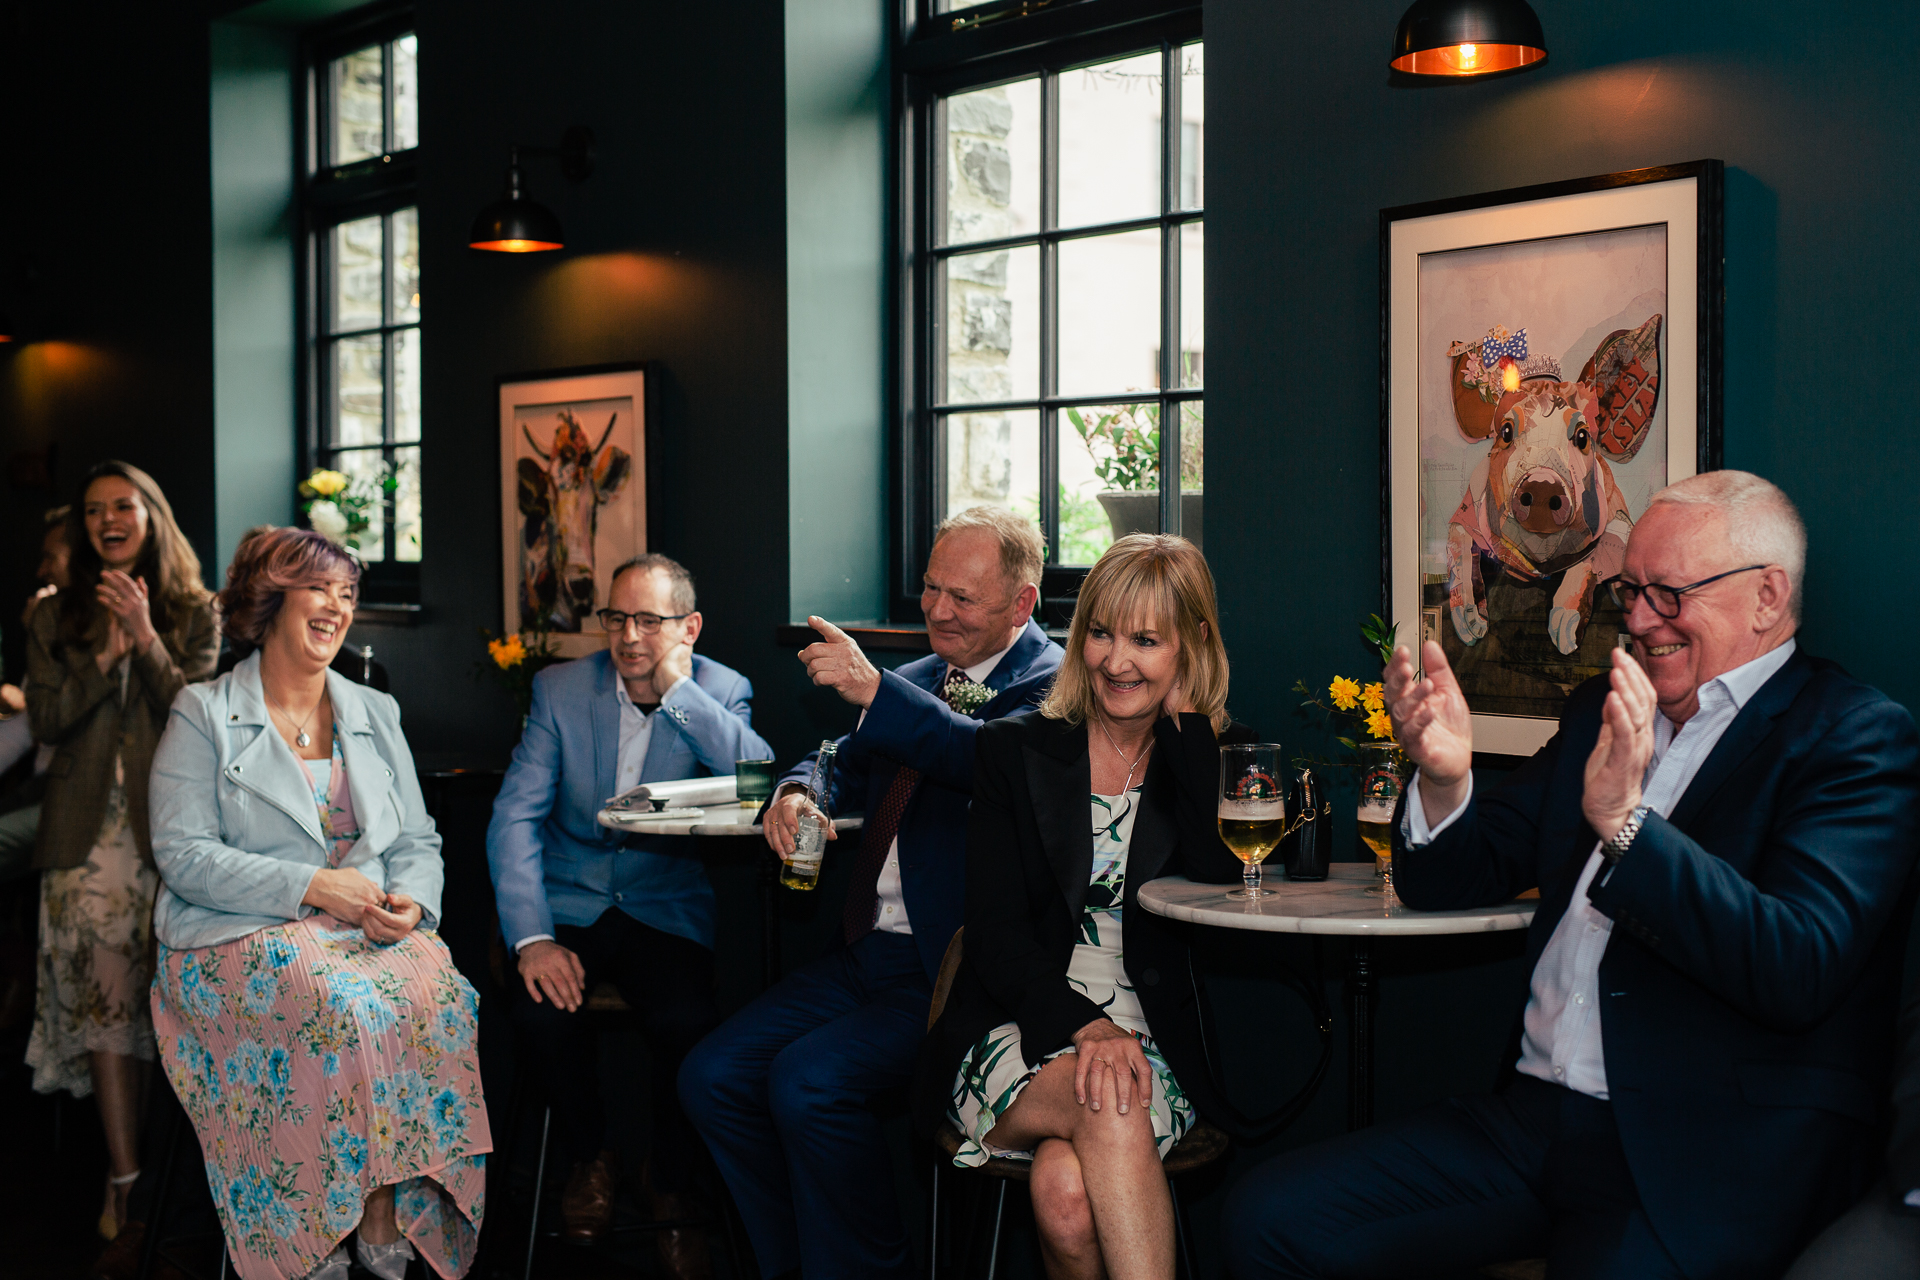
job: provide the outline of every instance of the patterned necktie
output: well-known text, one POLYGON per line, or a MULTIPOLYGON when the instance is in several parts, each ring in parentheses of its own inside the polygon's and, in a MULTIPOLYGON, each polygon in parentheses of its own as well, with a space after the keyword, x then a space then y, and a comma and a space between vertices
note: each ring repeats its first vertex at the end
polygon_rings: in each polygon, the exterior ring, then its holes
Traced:
MULTIPOLYGON (((843 937, 849 946, 875 929, 879 908, 877 883, 907 807, 922 775, 919 770, 902 764, 897 770, 876 811, 869 815, 862 834, 862 844, 843 912, 843 937)), ((952 691, 970 679, 963 670, 951 668, 938 696, 950 704, 952 691)))

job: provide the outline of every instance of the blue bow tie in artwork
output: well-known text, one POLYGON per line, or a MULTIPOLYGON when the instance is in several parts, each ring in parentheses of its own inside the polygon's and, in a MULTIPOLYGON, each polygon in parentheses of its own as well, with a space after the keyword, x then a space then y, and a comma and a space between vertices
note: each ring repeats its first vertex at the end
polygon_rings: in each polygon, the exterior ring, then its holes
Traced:
POLYGON ((1528 347, 1527 330, 1523 328, 1511 334, 1506 334, 1501 328, 1494 328, 1483 340, 1481 346, 1481 361, 1483 366, 1490 370, 1496 367, 1501 359, 1510 357, 1517 364, 1526 360, 1529 353, 1528 347))

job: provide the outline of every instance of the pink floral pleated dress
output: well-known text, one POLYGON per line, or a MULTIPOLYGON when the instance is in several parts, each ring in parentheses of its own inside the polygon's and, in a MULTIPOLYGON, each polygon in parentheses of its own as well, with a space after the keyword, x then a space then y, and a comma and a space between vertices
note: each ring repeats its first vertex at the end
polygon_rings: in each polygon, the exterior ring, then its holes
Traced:
MULTIPOLYGON (((151 1003, 159 1050, 168 1078, 196 1128, 235 1271, 245 1280, 299 1280, 313 1272, 358 1224, 367 1194, 392 1184, 402 1233, 437 1274, 462 1277, 472 1263, 484 1212, 484 1155, 492 1146, 477 1057, 477 993, 457 971, 436 933, 419 927, 397 944, 373 943, 360 928, 320 913, 223 944, 189 951, 160 947, 151 1003)), ((303 762, 331 844, 328 864, 336 866, 360 837, 336 729, 331 762, 303 762)))

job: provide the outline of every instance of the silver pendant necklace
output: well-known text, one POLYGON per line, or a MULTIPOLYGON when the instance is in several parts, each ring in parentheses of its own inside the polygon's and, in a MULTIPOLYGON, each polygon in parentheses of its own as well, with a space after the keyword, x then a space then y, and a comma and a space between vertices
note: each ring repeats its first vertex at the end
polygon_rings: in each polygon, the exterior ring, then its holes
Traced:
MULTIPOLYGON (((1153 741, 1151 737, 1131 763, 1122 792, 1123 795, 1130 792, 1133 773, 1153 745, 1153 741)), ((1096 717, 1095 722, 1099 727, 1111 746, 1122 760, 1126 759, 1124 752, 1117 746, 1104 724, 1096 717)))
POLYGON ((297 730, 295 740, 297 746, 304 749, 310 745, 312 740, 306 728, 306 722, 311 719, 320 704, 316 702, 305 718, 296 723, 290 713, 269 697, 268 702, 290 724, 294 724, 297 730))

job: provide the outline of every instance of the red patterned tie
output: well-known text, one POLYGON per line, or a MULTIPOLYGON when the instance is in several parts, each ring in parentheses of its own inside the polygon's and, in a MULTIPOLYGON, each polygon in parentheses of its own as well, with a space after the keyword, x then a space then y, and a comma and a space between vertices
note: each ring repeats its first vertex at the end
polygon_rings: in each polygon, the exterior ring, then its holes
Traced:
MULTIPOLYGON (((879 908, 877 883, 907 807, 922 775, 919 770, 903 765, 899 766, 876 811, 869 815, 862 834, 862 845, 843 913, 843 936, 849 946, 874 929, 879 908)), ((939 695, 949 702, 952 690, 969 679, 959 668, 951 668, 939 695)))

